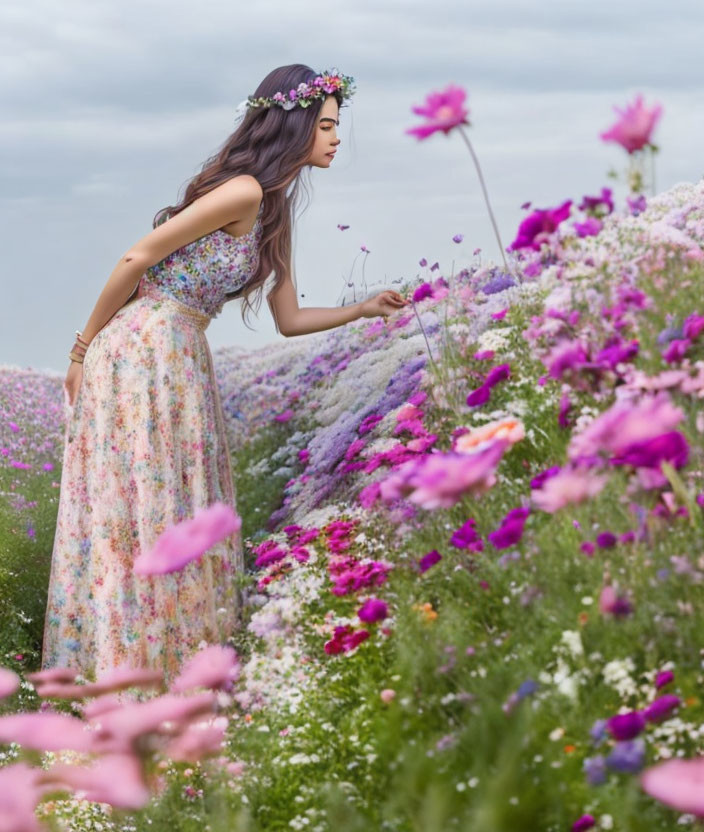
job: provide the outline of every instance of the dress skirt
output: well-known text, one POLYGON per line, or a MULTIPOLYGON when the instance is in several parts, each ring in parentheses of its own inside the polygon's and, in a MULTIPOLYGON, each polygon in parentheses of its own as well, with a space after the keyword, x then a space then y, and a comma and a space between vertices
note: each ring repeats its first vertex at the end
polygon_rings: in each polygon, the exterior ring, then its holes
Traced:
POLYGON ((52 557, 43 643, 42 669, 63 666, 76 669, 88 679, 122 664, 163 670, 168 683, 179 671, 184 661, 203 644, 224 644, 240 624, 241 594, 235 579, 244 568, 242 537, 239 530, 175 573, 151 576, 135 575, 132 563, 169 525, 191 518, 197 510, 221 501, 237 509, 222 408, 205 331, 211 316, 173 299, 142 279, 134 295, 93 338, 85 354, 81 387, 72 408, 68 404, 56 530, 52 557))

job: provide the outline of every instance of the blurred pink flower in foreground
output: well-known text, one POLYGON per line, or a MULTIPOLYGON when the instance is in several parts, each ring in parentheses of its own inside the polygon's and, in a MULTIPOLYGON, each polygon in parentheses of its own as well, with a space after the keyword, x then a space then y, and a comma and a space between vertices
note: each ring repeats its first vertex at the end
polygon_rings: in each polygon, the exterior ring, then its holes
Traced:
POLYGON ((704 818, 704 756, 691 759, 671 759, 647 769, 642 773, 640 781, 644 791, 656 799, 678 811, 692 814, 700 818, 704 818))
POLYGON ((542 487, 533 491, 531 499, 535 506, 548 513, 553 513, 569 504, 581 502, 594 496, 601 491, 607 481, 607 477, 595 475, 584 469, 565 467, 556 474, 544 480, 542 487))
POLYGON ((233 683, 239 677, 240 667, 236 651, 231 646, 210 645, 195 654, 184 666, 179 675, 175 678, 170 687, 173 692, 182 692, 191 690, 197 687, 204 687, 215 689, 231 690, 233 683))
POLYGON ((17 674, 5 668, 0 668, 0 699, 11 695, 19 688, 20 680, 17 674))
POLYGON ((241 517, 235 513, 231 507, 221 502, 217 502, 207 508, 197 510, 193 517, 168 528, 159 536, 151 550, 142 553, 134 562, 134 573, 142 575, 162 574, 179 570, 189 562, 199 557, 214 545, 240 529, 241 525, 241 517))
POLYGON ((46 828, 40 825, 35 813, 35 807, 46 794, 56 789, 53 785, 41 784, 40 779, 43 773, 41 769, 29 766, 24 761, 4 766, 0 770, 0 829, 4 832, 42 832, 46 828))
POLYGON ((633 443, 654 438, 674 429, 677 424, 685 417, 681 409, 673 405, 667 393, 661 390, 657 395, 645 397, 636 402, 622 401, 615 404, 591 422, 582 433, 573 436, 568 449, 568 456, 572 459, 582 456, 590 456, 604 451, 610 455, 622 453, 633 443))
POLYGON ((416 135, 419 140, 424 139, 438 131, 443 131, 446 135, 454 128, 461 124, 469 124, 467 117, 469 112, 464 106, 466 91, 462 88, 450 83, 444 90, 428 94, 424 105, 411 107, 412 112, 418 115, 425 116, 427 120, 425 124, 410 128, 404 131, 408 134, 416 135))
POLYGON ((613 141, 624 147, 629 154, 641 149, 650 142, 652 132, 662 113, 662 105, 658 104, 649 109, 644 106, 642 94, 638 94, 633 103, 628 104, 623 111, 617 107, 613 108, 620 117, 618 121, 608 130, 599 134, 602 141, 613 141))
POLYGON ((496 483, 495 468, 509 443, 505 440, 496 440, 483 450, 473 454, 450 452, 440 452, 432 453, 404 463, 386 479, 380 482, 380 495, 384 501, 391 501, 403 496, 426 509, 445 508, 453 506, 467 493, 484 493, 496 483))
POLYGON ((57 789, 68 787, 81 793, 87 801, 107 803, 114 807, 129 809, 139 809, 149 802, 151 795, 144 778, 141 760, 130 753, 105 754, 89 767, 60 763, 41 773, 40 783, 53 783, 57 789))

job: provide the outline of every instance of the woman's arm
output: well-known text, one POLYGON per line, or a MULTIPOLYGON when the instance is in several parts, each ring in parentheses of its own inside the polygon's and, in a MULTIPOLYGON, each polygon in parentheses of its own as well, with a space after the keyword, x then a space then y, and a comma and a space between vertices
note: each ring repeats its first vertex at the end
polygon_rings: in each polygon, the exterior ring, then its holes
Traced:
POLYGON ((141 277, 146 269, 162 260, 175 250, 231 222, 253 215, 257 211, 263 195, 262 188, 253 176, 241 175, 232 178, 200 197, 179 213, 157 227, 131 247, 119 260, 100 295, 82 333, 82 338, 88 342, 101 330, 133 294, 141 277))
POLYGON ((277 331, 287 337, 331 329, 363 317, 369 318, 388 314, 398 308, 405 306, 408 302, 398 293, 391 290, 384 291, 378 295, 355 304, 339 307, 298 307, 296 292, 289 273, 276 289, 268 294, 267 298, 277 331))

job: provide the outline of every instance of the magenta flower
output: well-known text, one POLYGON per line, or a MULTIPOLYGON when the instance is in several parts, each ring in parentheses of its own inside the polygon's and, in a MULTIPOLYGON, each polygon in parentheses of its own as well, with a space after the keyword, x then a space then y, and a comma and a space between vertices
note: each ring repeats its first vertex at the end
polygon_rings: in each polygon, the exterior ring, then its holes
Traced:
POLYGON ((433 289, 430 283, 424 282, 414 290, 412 297, 413 302, 419 302, 429 297, 433 297, 433 289))
POLYGON ((439 92, 432 92, 426 96, 425 104, 411 107, 412 113, 426 117, 426 123, 416 127, 409 128, 404 132, 415 136, 420 140, 424 139, 436 132, 441 131, 447 134, 454 128, 462 124, 469 125, 468 116, 469 112, 464 105, 467 95, 465 89, 450 83, 445 89, 439 92))
POLYGON ((672 713, 681 703, 680 698, 673 694, 665 694, 652 702, 648 707, 644 709, 643 714, 647 722, 658 723, 668 718, 672 713))
POLYGON ((704 316, 694 313, 686 318, 683 325, 683 333, 685 337, 691 340, 696 340, 700 334, 704 331, 704 316))
POLYGON ((691 345, 691 341, 687 338, 680 339, 674 338, 669 343, 663 354, 663 360, 668 363, 673 363, 682 361, 688 349, 691 345))
POLYGON ((471 407, 477 407, 487 402, 490 398, 491 394, 491 390, 489 386, 483 383, 481 386, 473 391, 467 396, 466 401, 467 405, 471 407))
POLYGON ((628 740, 632 739, 640 734, 645 727, 646 722, 643 714, 638 711, 631 711, 631 712, 616 715, 607 720, 607 729, 613 738, 619 741, 628 740))
POLYGON ((374 598, 368 598, 357 612, 359 619, 367 623, 373 623, 385 619, 388 615, 388 606, 386 602, 380 599, 374 598))
POLYGON ((180 569, 190 562, 200 557, 217 543, 225 539, 240 529, 242 521, 229 505, 216 501, 206 509, 197 509, 193 517, 169 527, 158 537, 151 550, 141 553, 134 561, 134 573, 140 575, 151 575, 169 573, 180 569))
POLYGON ((656 675, 655 683, 655 687, 659 689, 671 683, 674 679, 674 675, 673 671, 669 670, 661 671, 656 675))
POLYGON ((626 105, 624 111, 614 106, 613 108, 620 117, 616 123, 606 131, 598 134, 603 141, 612 141, 618 143, 630 154, 641 149, 646 145, 650 143, 651 135, 662 113, 662 107, 659 103, 650 109, 643 106, 643 95, 638 94, 633 103, 626 105))
POLYGON ((512 250, 527 248, 539 251, 543 242, 549 242, 551 236, 561 222, 569 217, 572 200, 567 200, 558 207, 547 209, 538 209, 523 219, 519 226, 518 232, 516 237, 509 247, 512 250))
POLYGON ((671 463, 674 467, 679 469, 687 463, 689 454, 689 448, 686 438, 678 431, 671 431, 662 435, 635 442, 627 446, 609 461, 614 465, 631 465, 635 467, 653 468, 658 469, 663 461, 671 463))
POLYGON ((518 507, 509 511, 502 521, 500 527, 496 530, 491 532, 487 535, 487 539, 493 544, 495 548, 500 550, 508 547, 520 541, 522 537, 525 523, 527 518, 530 513, 530 509, 526 507, 518 507))
POLYGON ((464 235, 460 234, 457 234, 452 237, 453 242, 457 243, 461 243, 463 239, 464 235))
POLYGON ((582 238, 589 236, 596 236, 601 231, 603 224, 601 220, 595 217, 589 217, 582 222, 575 222, 573 225, 579 237, 582 238))
POLYGON ((584 832, 589 829, 593 828, 596 824, 595 818, 589 814, 585 814, 573 823, 571 828, 571 832, 584 832))
POLYGON ((432 550, 422 557, 418 562, 418 566, 419 572, 423 573, 441 560, 443 556, 436 550, 432 550))
POLYGON ((284 422, 288 421, 292 418, 294 414, 293 410, 289 408, 283 411, 282 413, 278 414, 274 417, 275 421, 280 422, 284 422))
POLYGON ((348 625, 335 627, 333 638, 324 643, 324 649, 327 654, 332 655, 350 651, 357 647, 360 643, 369 637, 369 632, 363 629, 355 631, 348 625))
POLYGON ((596 212, 601 210, 603 205, 606 209, 606 215, 614 211, 614 203, 612 197, 612 189, 606 187, 602 187, 600 195, 592 197, 585 195, 578 208, 588 212, 596 212))
POLYGON ((454 531, 450 539, 450 544, 457 548, 466 549, 476 552, 484 550, 484 544, 482 538, 475 530, 476 522, 475 518, 469 518, 463 525, 454 531))
POLYGON ((644 770, 639 781, 644 791, 661 802, 680 812, 692 814, 700 818, 704 818, 704 756, 690 759, 671 759, 644 770))

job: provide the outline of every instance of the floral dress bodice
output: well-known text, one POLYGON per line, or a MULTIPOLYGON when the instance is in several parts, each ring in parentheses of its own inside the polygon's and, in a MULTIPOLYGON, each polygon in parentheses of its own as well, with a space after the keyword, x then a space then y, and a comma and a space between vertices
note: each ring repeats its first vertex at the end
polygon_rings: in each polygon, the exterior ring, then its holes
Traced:
POLYGON ((253 228, 248 232, 236 237, 219 228, 185 245, 145 271, 140 282, 163 293, 188 306, 198 309, 213 318, 219 314, 230 294, 243 288, 253 275, 259 263, 259 245, 262 229, 263 202, 260 206, 253 228))

